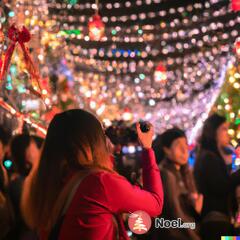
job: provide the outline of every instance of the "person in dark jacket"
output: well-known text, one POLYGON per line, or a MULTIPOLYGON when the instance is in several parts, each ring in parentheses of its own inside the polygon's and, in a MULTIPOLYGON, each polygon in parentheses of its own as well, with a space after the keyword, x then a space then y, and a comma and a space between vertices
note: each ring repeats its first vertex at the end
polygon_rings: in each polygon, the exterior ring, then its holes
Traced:
POLYGON ((157 239, 185 240, 194 239, 199 239, 197 222, 199 221, 199 212, 201 211, 202 197, 197 193, 192 173, 188 165, 188 146, 186 136, 184 132, 177 128, 173 128, 166 131, 161 135, 159 137, 157 142, 158 144, 154 146, 154 150, 157 150, 158 158, 160 162, 160 168, 164 189, 164 203, 163 212, 160 218, 164 218, 166 220, 177 220, 179 217, 183 223, 194 223, 196 227, 190 228, 162 228, 157 230, 157 239))
POLYGON ((10 200, 8 192, 8 182, 9 184, 7 172, 3 165, 3 162, 4 158, 10 138, 10 136, 5 129, 1 126, 0 127, 0 239, 3 240, 12 239, 11 231, 12 231, 14 224, 15 219, 14 218, 14 214, 11 201, 10 200))
POLYGON ((37 239, 35 233, 29 230, 23 220, 20 211, 20 202, 22 191, 23 183, 28 174, 35 162, 38 162, 38 158, 40 157, 40 151, 44 140, 42 138, 35 136, 31 136, 27 134, 21 134, 14 137, 11 142, 11 155, 14 167, 14 172, 11 177, 11 180, 9 184, 9 193, 14 209, 16 223, 14 229, 15 239, 29 239, 27 240, 37 239))
POLYGON ((198 151, 195 165, 194 169, 194 173, 196 180, 197 186, 199 190, 204 196, 204 200, 203 204, 202 215, 205 216, 212 211, 217 211, 228 215, 228 197, 229 191, 230 177, 232 162, 232 156, 227 153, 226 149, 229 145, 230 139, 228 133, 228 124, 225 118, 216 114, 214 114, 207 119, 203 127, 202 134, 200 140, 200 147, 198 151))
POLYGON ((199 147, 194 168, 194 173, 198 189, 202 193, 204 197, 202 213, 203 220, 202 225, 202 229, 204 229, 204 239, 209 239, 210 234, 217 238, 223 235, 230 234, 231 230, 229 204, 229 198, 231 186, 231 178, 232 156, 228 150, 230 139, 228 132, 229 125, 226 121, 225 117, 220 116, 216 114, 213 114, 205 121, 199 143, 199 147), (216 229, 215 233, 210 233, 210 231, 214 231, 214 227, 216 229), (224 219, 221 222, 220 219, 224 219), (225 227, 219 227, 220 225, 225 227))

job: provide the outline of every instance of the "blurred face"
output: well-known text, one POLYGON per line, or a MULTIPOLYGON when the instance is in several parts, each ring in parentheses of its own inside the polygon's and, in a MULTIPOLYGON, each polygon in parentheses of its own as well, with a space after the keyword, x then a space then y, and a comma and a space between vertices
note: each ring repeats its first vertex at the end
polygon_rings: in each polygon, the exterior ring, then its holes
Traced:
POLYGON ((218 146, 223 147, 225 147, 229 145, 230 139, 228 132, 229 127, 229 123, 226 122, 221 125, 220 126, 217 130, 217 134, 216 139, 218 146))
POLYGON ((188 146, 187 141, 185 137, 182 137, 175 139, 170 147, 171 148, 164 148, 165 153, 168 158, 178 165, 184 165, 187 163, 188 159, 188 146))
POLYGON ((26 150, 26 159, 27 163, 30 163, 32 165, 38 161, 40 157, 40 148, 39 150, 36 144, 32 139, 27 149, 26 150))

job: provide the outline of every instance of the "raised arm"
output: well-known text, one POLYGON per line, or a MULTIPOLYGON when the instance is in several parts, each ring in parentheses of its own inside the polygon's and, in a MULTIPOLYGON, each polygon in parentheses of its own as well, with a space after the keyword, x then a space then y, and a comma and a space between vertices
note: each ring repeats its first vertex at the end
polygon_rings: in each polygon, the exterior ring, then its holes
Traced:
POLYGON ((138 210, 142 210, 147 212, 151 216, 155 216, 159 215, 162 211, 163 203, 163 190, 162 183, 158 166, 157 166, 154 152, 151 148, 152 142, 153 130, 152 125, 150 129, 147 133, 141 132, 139 124, 137 124, 137 128, 139 140, 142 145, 144 149, 142 155, 143 179, 143 189, 132 185, 123 177, 116 174, 109 174, 107 173, 103 174, 101 178, 106 195, 107 202, 113 212, 117 213, 126 212, 133 212, 138 210))

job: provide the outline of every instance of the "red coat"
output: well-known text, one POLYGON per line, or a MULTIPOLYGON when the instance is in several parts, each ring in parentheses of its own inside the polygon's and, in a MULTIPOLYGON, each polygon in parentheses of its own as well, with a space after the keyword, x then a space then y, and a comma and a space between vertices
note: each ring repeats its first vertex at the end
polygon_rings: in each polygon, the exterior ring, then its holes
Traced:
POLYGON ((79 186, 67 211, 60 231, 60 236, 59 240, 112 240, 117 239, 116 234, 116 225, 113 220, 113 214, 117 216, 120 237, 118 238, 122 240, 128 239, 120 214, 132 212, 139 210, 143 210, 153 217, 158 215, 161 213, 163 205, 163 191, 159 169, 156 163, 155 156, 153 150, 150 149, 143 152, 143 190, 138 187, 132 185, 123 177, 117 174, 104 171, 92 173, 83 179, 79 186))

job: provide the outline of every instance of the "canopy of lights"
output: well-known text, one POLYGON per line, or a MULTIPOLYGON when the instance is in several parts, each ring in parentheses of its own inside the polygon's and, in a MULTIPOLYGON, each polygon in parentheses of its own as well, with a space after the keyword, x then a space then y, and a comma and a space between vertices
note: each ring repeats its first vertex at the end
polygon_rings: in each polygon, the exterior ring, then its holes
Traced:
MULTIPOLYGON (((187 130, 191 142, 195 139, 199 129, 213 107, 226 81, 226 76, 231 77, 228 69, 237 68, 231 81, 235 89, 239 92, 240 84, 238 70, 240 54, 240 28, 239 1, 219 0, 184 0, 180 1, 170 0, 140 0, 132 1, 120 0, 116 1, 104 0, 97 1, 89 0, 35 0, 31 1, 23 0, 4 1, 1 4, 0 18, 1 24, 0 49, 3 63, 13 41, 8 37, 8 29, 15 23, 16 29, 20 29, 24 25, 32 35, 30 41, 23 44, 29 47, 29 55, 34 63, 30 68, 21 44, 15 47, 5 73, 1 74, 3 91, 1 95, 5 108, 8 112, 7 117, 12 119, 12 114, 18 117, 14 124, 21 119, 27 119, 28 123, 43 130, 56 113, 71 108, 83 108, 95 113, 108 126, 115 120, 123 120, 131 123, 140 119, 151 121, 155 125, 157 133, 175 125, 187 130), (39 80, 37 85, 34 77, 39 80), (38 77, 34 72, 39 71, 38 77)), ((6 113, 0 115, 3 121, 6 113)), ((235 113, 235 118, 240 118, 240 111, 239 116, 235 113)))

